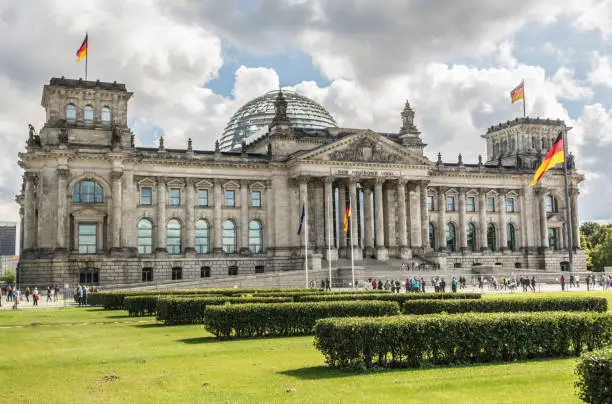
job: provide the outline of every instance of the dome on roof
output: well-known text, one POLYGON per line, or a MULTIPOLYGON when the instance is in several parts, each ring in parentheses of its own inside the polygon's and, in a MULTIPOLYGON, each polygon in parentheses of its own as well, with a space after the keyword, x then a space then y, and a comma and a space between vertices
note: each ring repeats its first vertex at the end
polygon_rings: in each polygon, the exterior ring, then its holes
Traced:
MULTIPOLYGON (((275 114, 275 101, 279 90, 273 90, 244 104, 232 117, 227 124, 219 141, 221 151, 239 150, 243 141, 250 143, 266 134, 275 114)), ((316 102, 291 90, 283 89, 282 92, 287 102, 287 113, 293 128, 304 129, 323 129, 337 126, 334 119, 325 108, 316 102)))

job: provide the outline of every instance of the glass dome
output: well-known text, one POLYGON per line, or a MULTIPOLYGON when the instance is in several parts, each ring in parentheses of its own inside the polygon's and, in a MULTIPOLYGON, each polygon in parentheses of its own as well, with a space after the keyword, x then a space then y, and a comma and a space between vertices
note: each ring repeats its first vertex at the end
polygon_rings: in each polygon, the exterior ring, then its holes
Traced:
MULTIPOLYGON (((278 94, 278 90, 274 90, 252 100, 241 107, 231 118, 225 128, 219 140, 220 150, 225 151, 239 150, 243 141, 250 143, 266 134, 275 114, 274 103, 278 94)), ((314 101, 291 90, 282 89, 283 94, 287 102, 287 113, 293 128, 308 129, 323 129, 337 126, 335 121, 326 109, 314 101)))

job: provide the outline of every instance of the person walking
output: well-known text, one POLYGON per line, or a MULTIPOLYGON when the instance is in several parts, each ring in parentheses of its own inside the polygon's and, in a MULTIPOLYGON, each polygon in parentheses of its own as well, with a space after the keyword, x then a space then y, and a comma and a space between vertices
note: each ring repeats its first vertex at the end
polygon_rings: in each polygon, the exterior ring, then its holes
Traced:
MULTIPOLYGON (((82 292, 82 299, 83 305, 87 305, 87 297, 88 289, 86 285, 83 285, 82 292)), ((355 287, 357 283, 356 281, 355 285, 355 287)))
POLYGON ((52 287, 48 286, 47 291, 47 298, 46 302, 49 303, 47 302, 52 302, 51 293, 51 288, 52 287))
POLYGON ((29 297, 31 293, 30 288, 28 287, 26 287, 25 292, 26 302, 30 303, 29 302, 29 297))
POLYGON ((38 306, 39 294, 37 287, 34 288, 33 297, 33 306, 38 306))
POLYGON ((562 291, 565 291, 565 285, 566 279, 564 275, 562 275, 560 280, 562 289, 562 291))

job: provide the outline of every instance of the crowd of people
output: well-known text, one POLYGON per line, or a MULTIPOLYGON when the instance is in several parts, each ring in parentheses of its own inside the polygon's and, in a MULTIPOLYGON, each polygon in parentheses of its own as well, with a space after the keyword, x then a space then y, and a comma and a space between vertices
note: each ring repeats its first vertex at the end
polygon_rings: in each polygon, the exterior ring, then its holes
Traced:
MULTIPOLYGON (((19 304, 24 303, 30 303, 30 296, 31 298, 31 302, 33 306, 38 306, 40 299, 40 293, 38 287, 26 287, 24 291, 14 285, 9 284, 0 289, 0 307, 1 305, 2 298, 6 299, 6 303, 13 303, 13 309, 17 309, 19 304)), ((60 287, 56 285, 52 287, 48 286, 46 290, 46 302, 57 302, 60 297, 60 287)))

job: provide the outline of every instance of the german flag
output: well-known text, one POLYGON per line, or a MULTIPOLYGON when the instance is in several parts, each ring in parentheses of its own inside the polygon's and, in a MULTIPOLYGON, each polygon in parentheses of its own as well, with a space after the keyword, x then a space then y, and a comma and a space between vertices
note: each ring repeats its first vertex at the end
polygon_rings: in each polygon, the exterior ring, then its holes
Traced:
POLYGON ((541 164, 537 170, 531 183, 530 186, 536 185, 544 174, 544 173, 558 164, 564 162, 564 151, 563 134, 561 131, 541 164))
POLYGON ((344 229, 343 227, 344 232, 347 232, 348 230, 349 225, 349 221, 351 214, 351 208, 350 199, 346 201, 346 206, 344 220, 344 229))
POLYGON ((510 94, 512 103, 513 103, 519 100, 524 99, 524 81, 522 81, 519 85, 512 90, 510 94))
POLYGON ((85 38, 80 47, 76 53, 77 58, 77 62, 80 62, 83 58, 87 56, 88 50, 88 34, 86 34, 85 38))

